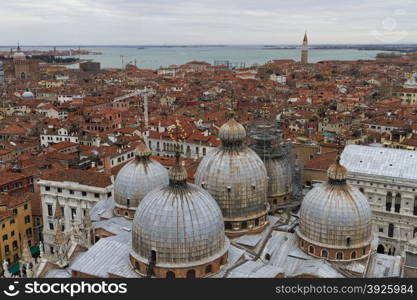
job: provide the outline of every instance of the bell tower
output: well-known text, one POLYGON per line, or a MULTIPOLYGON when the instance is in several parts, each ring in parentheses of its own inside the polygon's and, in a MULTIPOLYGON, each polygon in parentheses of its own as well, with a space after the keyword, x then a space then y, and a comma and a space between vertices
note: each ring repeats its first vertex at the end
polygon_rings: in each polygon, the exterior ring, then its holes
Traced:
POLYGON ((307 34, 305 31, 305 33, 302 46, 301 55, 301 63, 306 64, 308 63, 308 43, 307 34))

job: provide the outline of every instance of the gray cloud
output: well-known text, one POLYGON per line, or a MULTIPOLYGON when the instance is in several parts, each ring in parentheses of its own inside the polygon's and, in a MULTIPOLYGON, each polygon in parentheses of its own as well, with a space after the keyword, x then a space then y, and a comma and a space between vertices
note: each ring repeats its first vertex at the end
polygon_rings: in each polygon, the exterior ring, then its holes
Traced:
POLYGON ((14 44, 18 41, 27 45, 102 44, 260 44, 299 43, 306 28, 312 43, 371 43, 392 42, 417 43, 417 30, 414 25, 417 18, 417 7, 414 0, 399 0, 395 1, 377 0, 347 0, 343 1, 305 0, 282 1, 260 0, 193 0, 66 0, 18 0, 12 1, 0 0, 2 15, 0 26, 4 29, 0 38, 0 45, 14 44))

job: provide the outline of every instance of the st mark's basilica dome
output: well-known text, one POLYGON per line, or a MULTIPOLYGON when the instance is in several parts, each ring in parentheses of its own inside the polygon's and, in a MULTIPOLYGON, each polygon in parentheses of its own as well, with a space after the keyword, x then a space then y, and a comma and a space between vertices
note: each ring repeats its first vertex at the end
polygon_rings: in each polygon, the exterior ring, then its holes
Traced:
POLYGON ((170 181, 168 186, 161 186, 148 193, 138 206, 132 225, 132 249, 130 257, 131 262, 138 273, 158 277, 206 277, 217 273, 222 265, 226 263, 229 245, 229 241, 225 235, 222 213, 216 202, 208 192, 197 186, 186 182, 187 176, 185 168, 179 164, 179 154, 176 165, 169 171, 170 181))
POLYGON ((297 230, 301 249, 313 256, 326 258, 332 260, 347 260, 358 259, 368 255, 369 253, 372 236, 371 231, 371 210, 367 199, 357 188, 352 186, 346 182, 347 172, 346 168, 339 164, 339 158, 337 163, 330 166, 328 170, 328 182, 315 187, 305 196, 300 209, 299 221, 300 225, 297 230))
POLYGON ((166 186, 169 182, 167 169, 159 163, 150 159, 151 152, 144 143, 140 143, 134 151, 135 158, 124 166, 117 175, 114 186, 115 202, 115 215, 124 216, 133 219, 134 213, 140 202, 146 194, 155 188, 161 186, 166 186))
POLYGON ((235 236, 253 232, 259 232, 268 224, 267 215, 269 207, 267 203, 267 172, 263 162, 255 152, 245 145, 246 132, 244 127, 233 118, 219 128, 219 136, 222 142, 222 146, 209 152, 202 160, 196 172, 195 179, 196 184, 210 193, 219 205, 222 211, 225 223, 226 233, 230 236, 235 236))

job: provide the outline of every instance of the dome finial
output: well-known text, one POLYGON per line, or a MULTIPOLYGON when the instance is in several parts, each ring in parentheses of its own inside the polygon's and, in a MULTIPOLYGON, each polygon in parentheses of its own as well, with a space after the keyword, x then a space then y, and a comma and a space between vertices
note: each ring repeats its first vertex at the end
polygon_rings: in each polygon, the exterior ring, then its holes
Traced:
POLYGON ((151 154, 151 152, 147 146, 142 140, 136 147, 134 152, 137 159, 138 158, 148 158, 151 154))
POLYGON ((231 118, 231 119, 220 127, 219 134, 219 138, 221 139, 223 146, 230 147, 234 147, 234 146, 238 147, 242 146, 243 142, 246 137, 246 131, 244 127, 233 118, 231 118))
POLYGON ((328 176, 329 183, 334 184, 346 183, 347 173, 347 169, 343 166, 340 164, 341 156, 341 152, 342 148, 341 144, 341 140, 340 136, 336 136, 337 144, 337 151, 336 162, 330 166, 327 172, 328 176))
POLYGON ((170 169, 169 173, 170 185, 181 185, 185 184, 188 176, 185 167, 181 165, 180 156, 181 156, 180 149, 180 143, 184 141, 186 137, 185 131, 177 119, 176 122, 168 131, 171 139, 175 142, 174 146, 175 154, 176 161, 174 166, 170 169))

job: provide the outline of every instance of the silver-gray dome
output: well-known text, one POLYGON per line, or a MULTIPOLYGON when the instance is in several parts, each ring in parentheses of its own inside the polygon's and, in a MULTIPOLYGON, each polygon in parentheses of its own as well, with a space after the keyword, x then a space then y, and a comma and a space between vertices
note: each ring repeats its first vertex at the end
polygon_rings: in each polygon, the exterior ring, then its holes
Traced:
POLYGON ((195 175, 195 181, 197 185, 201 186, 209 192, 216 200, 220 207, 225 218, 233 218, 235 219, 261 215, 267 210, 266 202, 267 184, 267 174, 266 169, 262 161, 256 153, 245 145, 241 147, 231 149, 222 147, 212 150, 203 159, 199 165, 195 175))
POLYGON ((136 149, 135 153, 136 157, 122 168, 117 175, 114 186, 115 202, 116 206, 135 210, 145 195, 158 186, 165 186, 169 183, 169 178, 167 169, 159 163, 148 158, 146 152, 142 149, 136 149), (139 156, 144 152, 146 156, 139 156))
POLYGON ((34 94, 33 93, 29 91, 26 91, 22 93, 21 97, 25 99, 29 99, 34 98, 34 94))
POLYGON ((314 244, 324 247, 335 248, 355 248, 369 245, 371 238, 371 210, 367 198, 356 188, 344 182, 340 182, 332 183, 330 177, 329 182, 324 183, 308 192, 303 201, 300 210, 300 225, 297 231, 298 235, 303 239, 314 244))
POLYGON ((135 215, 132 228, 132 250, 131 255, 140 261, 147 263, 152 250, 156 252, 156 267, 172 267, 177 268, 204 264, 224 255, 228 250, 229 242, 225 235, 223 217, 217 204, 208 192, 192 184, 177 185, 173 180, 169 186, 159 187, 147 194, 140 203, 135 215))
POLYGON ((268 177, 268 195, 272 197, 275 196, 281 196, 292 192, 292 166, 287 156, 282 156, 277 158, 269 158, 265 159, 264 163, 267 170, 268 177))

